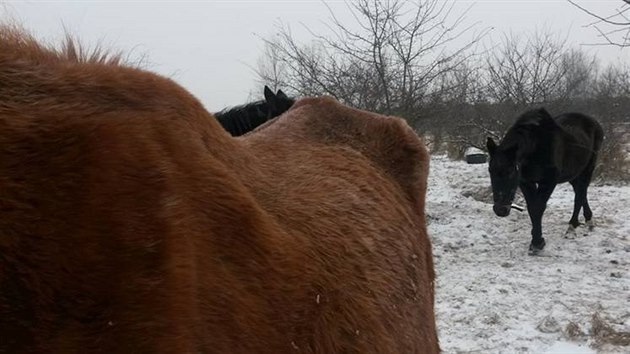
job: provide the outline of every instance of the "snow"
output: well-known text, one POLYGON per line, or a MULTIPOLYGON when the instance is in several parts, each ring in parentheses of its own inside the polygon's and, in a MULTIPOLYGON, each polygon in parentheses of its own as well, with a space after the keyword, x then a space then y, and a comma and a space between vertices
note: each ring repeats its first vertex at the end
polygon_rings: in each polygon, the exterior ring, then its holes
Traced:
POLYGON ((558 342, 544 352, 546 354, 593 354, 596 352, 589 348, 588 348, 583 345, 573 344, 575 343, 562 342, 558 342))
MULTIPOLYGON (((592 231, 580 226, 574 236, 564 237, 573 206, 573 192, 569 184, 558 185, 550 200, 543 219, 543 234, 547 243, 543 256, 529 256, 527 252, 530 241, 530 222, 527 213, 513 210, 508 217, 498 218, 492 211, 487 164, 470 165, 460 161, 452 161, 443 156, 432 157, 426 208, 428 227, 433 244, 436 274, 436 313, 441 347, 445 353, 630 353, 630 348, 597 343, 591 332, 591 318, 596 313, 617 331, 630 333, 630 186, 590 186, 589 203, 593 210, 595 227, 592 231), (567 331, 568 324, 577 325, 581 334, 572 337, 567 331)), ((525 205, 524 200, 516 200, 518 204, 525 205)))

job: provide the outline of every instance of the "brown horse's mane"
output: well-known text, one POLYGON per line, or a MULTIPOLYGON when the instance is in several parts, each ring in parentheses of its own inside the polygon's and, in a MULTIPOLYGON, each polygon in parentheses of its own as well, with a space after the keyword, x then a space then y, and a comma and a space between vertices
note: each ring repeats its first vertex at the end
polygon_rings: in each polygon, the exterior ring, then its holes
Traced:
POLYGON ((98 113, 133 110, 170 112, 185 115, 187 110, 192 114, 207 113, 202 104, 188 92, 170 79, 142 70, 137 65, 127 62, 121 52, 108 51, 99 46, 89 50, 69 34, 61 46, 43 44, 19 26, 10 24, 0 24, 0 91, 1 111, 12 111, 21 112, 43 109, 52 113, 56 111, 67 112, 70 105, 73 112, 79 113, 83 107, 83 115, 87 116, 98 113))
POLYGON ((25 30, 19 26, 14 24, 0 24, 0 47, 4 49, 0 53, 0 57, 6 60, 11 57, 15 58, 19 57, 23 59, 27 59, 37 63, 88 63, 120 66, 123 62, 123 57, 121 53, 110 52, 98 46, 91 50, 86 49, 77 39, 66 33, 65 39, 60 48, 44 45, 37 40, 25 30))

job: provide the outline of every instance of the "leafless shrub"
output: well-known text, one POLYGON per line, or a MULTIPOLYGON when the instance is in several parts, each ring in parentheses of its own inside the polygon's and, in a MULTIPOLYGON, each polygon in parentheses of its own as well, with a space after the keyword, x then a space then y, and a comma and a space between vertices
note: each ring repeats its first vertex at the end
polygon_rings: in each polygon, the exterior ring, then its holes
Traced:
POLYGON ((463 144, 452 143, 448 143, 446 149, 446 153, 447 157, 453 160, 462 160, 464 157, 466 146, 462 145, 463 144))
POLYGON ((630 153, 629 148, 630 126, 619 126, 612 123, 604 124, 604 134, 605 138, 598 156, 598 160, 594 175, 600 182, 630 182, 630 153))
POLYGON ((612 97, 621 97, 630 95, 630 70, 627 65, 618 65, 610 64, 602 71, 594 84, 594 89, 593 96, 605 99, 612 97))

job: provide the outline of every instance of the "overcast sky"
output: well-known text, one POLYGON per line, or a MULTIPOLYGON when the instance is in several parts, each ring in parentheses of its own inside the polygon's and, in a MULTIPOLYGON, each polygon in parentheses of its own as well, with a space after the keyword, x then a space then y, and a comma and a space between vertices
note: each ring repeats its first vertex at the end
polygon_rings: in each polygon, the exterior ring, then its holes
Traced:
MULTIPOLYGON (((132 52, 134 56, 147 55, 149 69, 173 78, 192 92, 212 111, 262 97, 262 88, 256 86, 254 68, 264 45, 260 37, 267 37, 274 33, 280 21, 291 26, 302 41, 309 41, 309 33, 300 30, 303 24, 316 30, 323 28, 322 23, 329 18, 328 10, 321 1, 280 0, 218 1, 0 1, 5 4, 0 13, 18 20, 37 36, 49 40, 61 38, 65 28, 79 37, 83 43, 90 45, 103 42, 105 46, 132 52)), ((582 26, 592 22, 591 18, 574 7, 565 0, 488 0, 466 1, 459 0, 456 6, 461 12, 472 5, 467 17, 468 23, 479 22, 478 28, 493 27, 492 38, 500 38, 502 32, 521 33, 545 26, 553 31, 569 36, 569 42, 577 44, 598 42, 594 30, 582 26)), ((623 50, 612 47, 584 47, 605 61, 630 61, 630 48, 623 50)), ((608 14, 621 5, 621 0, 576 1, 597 13, 608 14)), ((339 18, 351 21, 343 2, 328 0, 329 4, 339 18)))

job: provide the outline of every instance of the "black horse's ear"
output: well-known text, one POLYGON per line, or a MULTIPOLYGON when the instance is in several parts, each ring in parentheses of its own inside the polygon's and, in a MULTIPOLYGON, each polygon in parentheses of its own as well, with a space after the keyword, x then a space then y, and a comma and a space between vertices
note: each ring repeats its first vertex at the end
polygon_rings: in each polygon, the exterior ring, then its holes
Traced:
POLYGON ((551 115, 545 108, 541 107, 538 114, 539 115, 541 124, 545 126, 546 127, 550 127, 556 124, 552 116, 551 115))
POLYGON ((497 147, 496 143, 495 142, 491 137, 487 137, 487 141, 486 145, 489 153, 492 154, 494 153, 497 147))
POLYGON ((542 107, 538 109, 539 116, 546 119, 547 118, 552 118, 552 117, 547 110, 543 107, 542 107))
POLYGON ((275 100, 276 96, 270 88, 266 85, 265 84, 264 90, 264 94, 265 100, 269 103, 275 100))
POLYGON ((280 89, 279 89, 276 94, 276 96, 278 99, 285 100, 289 100, 289 97, 280 89))
POLYGON ((539 126, 545 122, 553 121, 553 117, 549 113, 543 106, 541 108, 531 111, 526 114, 526 118, 520 121, 521 126, 522 125, 539 126))
POLYGON ((282 102, 282 97, 279 95, 274 94, 272 90, 265 86, 264 95, 265 95, 265 99, 269 108, 269 112, 271 116, 275 116, 281 114, 280 109, 282 102))

